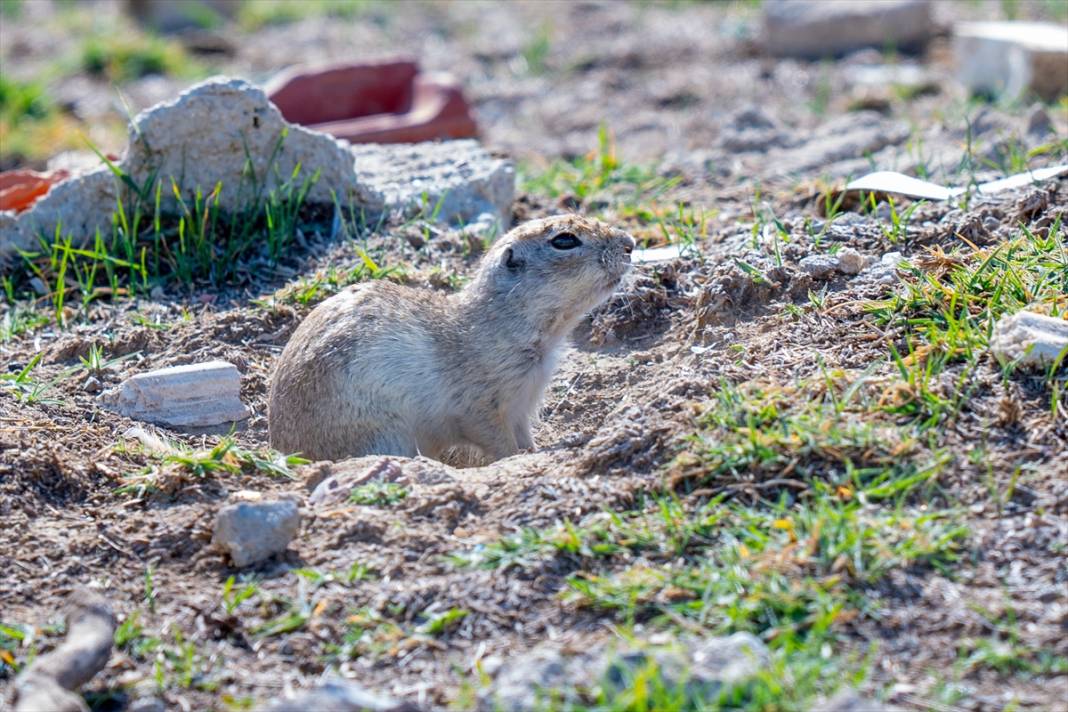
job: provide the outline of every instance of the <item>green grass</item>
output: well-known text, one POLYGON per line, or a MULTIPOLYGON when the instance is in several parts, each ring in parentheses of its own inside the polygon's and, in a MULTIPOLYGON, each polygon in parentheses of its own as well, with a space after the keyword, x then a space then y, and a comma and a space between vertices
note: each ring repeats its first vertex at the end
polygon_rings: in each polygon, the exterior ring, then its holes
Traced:
POLYGON ((74 119, 59 112, 48 95, 46 85, 40 81, 22 81, 0 74, 0 157, 6 162, 41 161, 62 150, 81 147, 81 139, 78 124, 74 119))
POLYGON ((136 32, 93 36, 86 39, 80 49, 78 67, 89 75, 105 79, 113 83, 124 83, 151 75, 195 76, 201 73, 200 69, 179 43, 136 32))
POLYGON ((353 504, 373 506, 391 506, 399 503, 407 497, 409 491, 402 485, 391 482, 374 482, 355 487, 351 490, 348 501, 353 504))
POLYGON ((9 390, 19 403, 26 404, 55 405, 61 404, 62 400, 49 395, 59 383, 71 375, 75 369, 66 369, 52 379, 42 380, 35 377, 34 372, 42 358, 42 353, 38 353, 18 372, 0 374, 0 387, 9 390))
POLYGON ((255 274, 273 269, 292 248, 299 227, 311 227, 304 216, 305 199, 320 174, 302 175, 299 163, 288 176, 279 175, 275 161, 285 138, 284 132, 276 145, 264 176, 247 172, 240 185, 224 187, 220 182, 207 192, 198 188, 190 195, 183 194, 174 182, 167 186, 152 173, 140 185, 112 162, 107 162, 126 195, 116 203, 110 231, 106 234, 98 230, 88 244, 81 245, 59 225, 52 235, 39 235, 37 249, 21 252, 26 269, 4 285, 10 299, 25 296, 31 275, 43 284, 57 322, 63 324, 67 317, 66 306, 74 306, 81 314, 97 299, 147 294, 157 285, 174 285, 190 290, 207 285, 218 287, 246 282, 255 274), (240 208, 227 212, 219 206, 224 189, 248 198, 240 208), (174 211, 165 210, 164 190, 174 197, 174 211), (268 190, 267 179, 273 171, 277 186, 268 190))
POLYGON ((0 622, 0 680, 12 678, 30 661, 23 658, 20 651, 29 641, 30 636, 28 630, 18 624, 7 622, 0 622))
POLYGON ((8 121, 37 120, 42 119, 50 115, 55 109, 53 104, 47 96, 44 86, 38 82, 21 82, 0 74, 0 120, 8 121))
POLYGON ((302 276, 278 290, 268 298, 255 301, 259 306, 267 308, 279 303, 284 304, 298 304, 302 306, 312 306, 354 284, 369 280, 387 279, 398 282, 406 281, 407 275, 403 265, 382 266, 360 247, 354 247, 361 261, 355 267, 343 268, 333 265, 306 276, 302 276))
POLYGON ((2 314, 0 314, 0 343, 7 343, 21 334, 32 333, 38 329, 52 322, 48 313, 44 313, 40 310, 34 307, 32 303, 13 300, 3 304, 2 314))
POLYGON ((654 691, 656 679, 635 682, 586 706, 565 709, 615 710, 676 709, 804 709, 814 695, 831 692, 846 678, 863 678, 865 662, 851 653, 843 634, 855 617, 878 614, 866 591, 892 571, 918 567, 945 567, 957 560, 967 533, 947 512, 926 513, 902 509, 874 510, 858 498, 826 495, 803 504, 750 507, 727 503, 718 498, 697 506, 690 500, 662 499, 641 511, 603 513, 579 525, 565 522, 544 531, 531 530, 453 557, 453 563, 483 568, 532 567, 551 558, 570 560, 579 569, 566 578, 562 604, 607 614, 626 628, 638 622, 654 629, 702 630, 711 635, 748 631, 767 641, 773 655, 772 669, 724 693, 716 704, 685 694, 684 688, 654 691))
POLYGON ((724 691, 718 702, 703 702, 681 689, 659 689, 655 672, 618 692, 570 709, 611 710, 678 709, 805 709, 815 695, 831 693, 846 678, 860 681, 867 665, 848 639, 851 620, 878 616, 878 602, 869 592, 893 571, 935 569, 948 573, 964 552, 968 533, 953 505, 942 505, 936 479, 947 458, 919 436, 919 428, 895 426, 877 409, 881 380, 873 372, 891 368, 887 361, 852 380, 837 372, 824 372, 817 380, 788 389, 764 384, 720 385, 695 419, 694 431, 666 475, 665 490, 689 493, 685 498, 662 494, 631 511, 601 513, 580 523, 564 522, 543 530, 529 529, 454 555, 449 560, 459 567, 541 569, 549 560, 567 562, 561 595, 561 604, 609 616, 626 630, 639 623, 648 628, 726 634, 746 630, 767 642, 773 654, 773 672, 724 691))
POLYGON ((852 380, 840 372, 824 373, 825 380, 790 388, 753 384, 733 387, 725 383, 706 404, 684 452, 678 456, 671 479, 673 486, 687 492, 697 488, 708 494, 724 493, 752 500, 775 500, 780 492, 789 492, 796 497, 841 492, 871 500, 895 499, 921 486, 923 495, 930 496, 945 457, 911 430, 870 416, 877 405, 878 380, 870 372, 852 380))
POLYGON ((549 69, 548 61, 551 53, 552 45, 552 26, 546 23, 540 26, 530 39, 523 47, 520 53, 527 71, 532 75, 541 75, 546 73, 549 69))
POLYGON ((290 24, 309 17, 324 16, 344 20, 353 20, 374 8, 384 9, 389 7, 389 3, 377 3, 370 0, 243 0, 238 15, 238 23, 245 31, 254 31, 265 27, 290 24))
MULTIPOLYGON (((972 378, 983 362, 995 324, 1003 316, 1025 308, 1063 317, 1068 311, 1068 231, 1058 219, 1043 235, 1021 226, 1017 236, 994 247, 945 253, 940 247, 931 248, 926 255, 913 259, 914 266, 898 294, 869 306, 879 326, 894 328, 900 335, 888 348, 901 378, 884 394, 883 403, 887 412, 911 418, 929 428, 954 418, 973 393, 972 378), (940 388, 941 375, 958 362, 964 367, 956 370, 953 389, 940 388)), ((1046 380, 1054 390, 1058 385, 1052 370, 1046 380)))
POLYGON ((115 447, 115 452, 121 455, 145 455, 151 463, 134 473, 125 476, 126 483, 118 488, 116 493, 142 496, 147 493, 164 492, 170 493, 191 482, 208 479, 221 475, 250 475, 259 474, 275 478, 294 478, 293 469, 309 461, 294 455, 284 455, 268 449, 255 450, 242 447, 231 437, 223 437, 210 449, 196 450, 177 442, 160 441, 160 449, 149 449, 139 445, 123 443, 115 447))
POLYGON ((653 168, 624 163, 617 157, 615 144, 606 125, 599 127, 597 147, 586 155, 569 161, 559 160, 539 169, 526 165, 520 167, 520 190, 555 198, 568 195, 582 201, 600 200, 610 204, 635 204, 653 200, 679 181, 662 177, 653 168))

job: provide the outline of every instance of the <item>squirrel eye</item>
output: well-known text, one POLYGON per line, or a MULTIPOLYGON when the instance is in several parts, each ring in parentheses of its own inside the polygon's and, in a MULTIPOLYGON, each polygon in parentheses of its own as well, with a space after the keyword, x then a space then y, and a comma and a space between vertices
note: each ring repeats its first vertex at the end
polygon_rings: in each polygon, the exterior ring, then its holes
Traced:
POLYGON ((564 250, 569 250, 581 246, 581 242, 577 236, 572 233, 566 232, 562 232, 553 237, 549 242, 555 249, 564 250))

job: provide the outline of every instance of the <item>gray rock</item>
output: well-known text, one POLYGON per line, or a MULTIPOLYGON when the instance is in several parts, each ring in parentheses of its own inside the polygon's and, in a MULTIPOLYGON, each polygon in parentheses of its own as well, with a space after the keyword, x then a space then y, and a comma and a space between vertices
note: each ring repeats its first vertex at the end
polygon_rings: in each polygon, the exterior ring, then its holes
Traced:
POLYGON ((833 255, 809 255, 802 259, 798 264, 799 268, 805 273, 818 280, 830 278, 838 268, 839 262, 838 258, 833 255))
POLYGON ((900 252, 890 252, 883 255, 879 261, 874 264, 864 272, 864 278, 877 284, 892 285, 897 283, 900 279, 898 272, 898 267, 905 260, 900 252))
POLYGON ((382 145, 366 144, 353 147, 356 169, 362 183, 384 197, 386 209, 410 217, 422 213, 424 217, 434 217, 436 221, 454 225, 472 222, 487 213, 493 216, 501 229, 508 229, 511 221, 511 207, 515 190, 515 168, 511 161, 494 157, 474 140, 458 140, 449 142, 402 145, 382 145))
MULTIPOLYGON (((188 201, 199 188, 207 194, 221 181, 220 208, 233 211, 247 206, 257 189, 271 190, 287 180, 299 163, 302 176, 321 175, 307 196, 308 203, 332 203, 334 190, 342 203, 373 213, 382 209, 382 197, 366 187, 357 176, 348 144, 296 125, 288 124, 262 90, 242 80, 214 77, 186 90, 176 100, 147 109, 134 119, 126 152, 118 165, 138 186, 145 185, 153 175, 163 182, 162 209, 173 210, 177 204, 170 188, 173 179, 188 201)), ((96 169, 57 185, 30 209, 17 215, 0 214, 0 263, 14 258, 16 248, 28 249, 36 246, 38 233, 50 238, 58 226, 78 244, 88 241, 98 228, 109 233, 120 186, 110 169, 98 163, 96 169)))
POLYGON ((330 680, 311 690, 302 693, 292 699, 279 702, 267 708, 271 712, 420 712, 421 707, 370 691, 354 682, 342 680, 330 680))
MULTIPOLYGON (((213 534, 213 543, 229 552, 235 566, 244 567, 264 560, 284 550, 296 535, 300 524, 300 515, 297 503, 291 499, 264 500, 256 493, 246 493, 247 500, 224 506, 217 512, 213 534)), ((242 497, 241 492, 234 497, 242 497)))
POLYGON ((764 4, 764 41, 767 51, 773 55, 809 58, 840 55, 865 47, 883 48, 890 45, 900 49, 922 46, 929 40, 936 28, 932 20, 929 0, 837 0, 830 2, 815 0, 766 0, 764 4))
POLYGON ((235 366, 222 360, 167 368, 135 375, 117 387, 104 392, 99 398, 106 407, 130 418, 175 427, 206 427, 242 421, 250 416, 250 412, 240 399, 240 374, 235 366))
POLYGON ((953 31, 953 50, 958 79, 970 90, 992 93, 1006 100, 1017 99, 1029 91, 1051 101, 1068 91, 1068 27, 1052 23, 1024 22, 968 22, 955 25, 953 31))
POLYGON ((1068 347, 1068 320, 1026 311, 1021 311, 1014 314, 1001 317, 996 324, 990 342, 991 353, 1003 364, 1015 362, 1023 366, 1043 368, 1055 362, 1068 347))
POLYGON ((674 642, 660 645, 646 644, 627 645, 617 649, 602 643, 583 653, 566 653, 551 644, 544 644, 504 662, 491 686, 480 699, 481 709, 533 710, 544 704, 551 692, 554 701, 564 704, 575 702, 584 694, 595 694, 598 690, 609 693, 625 689, 636 674, 654 662, 668 688, 684 686, 689 697, 696 699, 714 699, 723 686, 743 681, 768 665, 769 653, 765 645, 752 634, 738 633, 730 636, 706 638, 686 637, 674 642))

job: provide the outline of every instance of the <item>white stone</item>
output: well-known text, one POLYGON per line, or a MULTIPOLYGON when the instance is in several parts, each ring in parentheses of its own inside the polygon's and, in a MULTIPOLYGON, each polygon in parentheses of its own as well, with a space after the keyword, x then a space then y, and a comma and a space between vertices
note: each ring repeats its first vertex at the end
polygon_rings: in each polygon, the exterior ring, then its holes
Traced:
POLYGON ((1029 90, 1048 100, 1053 100, 1068 91, 1068 26, 1050 23, 1028 22, 975 22, 957 24, 953 30, 953 50, 958 79, 970 90, 991 92, 1007 100, 1017 99, 1029 90))
POLYGON ((897 251, 884 254, 879 261, 871 265, 864 273, 864 277, 869 280, 878 284, 891 285, 896 284, 900 279, 898 272, 898 268, 904 261, 903 255, 897 251))
POLYGON ((926 42, 936 29, 928 0, 833 0, 764 0, 764 40, 767 50, 773 55, 809 58, 838 55, 866 47, 882 49, 888 46, 899 48, 918 46, 926 42))
POLYGON ((862 271, 867 264, 867 258, 856 250, 852 248, 844 248, 837 255, 838 262, 837 267, 838 271, 850 275, 855 275, 862 271))
POLYGON ((1045 367, 1055 362, 1068 347, 1068 320, 1026 311, 1022 311, 1011 315, 1003 316, 995 325, 990 344, 991 351, 1002 364, 1014 362, 1024 366, 1045 367))
POLYGON ((664 262, 668 262, 680 258, 684 252, 684 247, 679 244, 674 244, 665 246, 653 248, 636 249, 632 251, 631 260, 632 264, 648 264, 664 262))
POLYGON ((515 191, 515 167, 511 161, 494 157, 475 140, 457 140, 448 142, 399 145, 357 145, 352 148, 357 172, 362 183, 383 196, 386 209, 410 217, 421 213, 424 218, 434 217, 436 222, 457 225, 468 224, 488 212, 498 221, 502 229, 508 229, 511 221, 511 207, 515 191))
POLYGON ((222 360, 203 363, 172 367, 135 375, 122 383, 119 387, 105 392, 100 397, 105 406, 130 418, 175 427, 204 427, 236 422, 249 417, 250 412, 240 399, 240 374, 235 366, 222 360))
POLYGON ((276 500, 244 501, 226 505, 219 510, 216 516, 213 533, 213 543, 228 551, 235 566, 240 568, 262 561, 285 550, 299 530, 300 514, 297 502, 291 499, 274 499, 276 500))

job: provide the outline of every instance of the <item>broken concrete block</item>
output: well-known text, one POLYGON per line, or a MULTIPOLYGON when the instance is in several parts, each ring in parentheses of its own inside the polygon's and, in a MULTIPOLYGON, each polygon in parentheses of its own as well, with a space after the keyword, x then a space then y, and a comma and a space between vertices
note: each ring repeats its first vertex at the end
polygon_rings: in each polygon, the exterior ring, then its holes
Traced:
POLYGON ((235 366, 222 360, 174 367, 138 374, 124 381, 119 387, 105 392, 100 397, 105 406, 130 418, 175 427, 205 427, 236 422, 248 418, 251 411, 240 401, 240 374, 235 366))
MULTIPOLYGON (((297 180, 320 173, 306 200, 310 203, 333 204, 335 191, 340 204, 376 213, 382 209, 382 196, 367 188, 356 172, 349 145, 324 134, 286 123, 261 89, 239 79, 213 78, 191 87, 172 102, 158 104, 134 118, 128 148, 117 166, 141 186, 154 175, 163 183, 161 208, 165 211, 177 209, 170 182, 174 181, 187 201, 200 189, 206 195, 220 184, 219 207, 226 212, 247 208, 258 188, 269 192, 289 179, 298 163, 302 168, 297 180)), ((108 167, 98 164, 96 169, 56 185, 30 209, 16 216, 0 213, 0 264, 16 257, 16 249, 36 248, 38 234, 53 236, 57 225, 78 244, 90 239, 98 228, 110 235, 112 217, 120 191, 119 183, 108 167)))
POLYGON ((935 29, 928 0, 837 0, 830 2, 815 0, 767 0, 764 5, 764 40, 767 51, 773 55, 815 59, 827 56, 835 56, 866 47, 903 49, 920 47, 928 41, 935 29))
POLYGON ((1025 22, 975 22, 957 24, 953 31, 953 51, 959 80, 972 91, 988 92, 1008 100, 1015 99, 1030 91, 1047 100, 1051 101, 1068 92, 1068 26, 1049 23, 1025 22))
POLYGON ((236 493, 235 498, 242 498, 246 500, 224 506, 217 512, 213 533, 213 543, 228 551, 235 566, 240 568, 262 561, 285 550, 299 530, 300 514, 297 502, 291 499, 263 499, 259 493, 236 493))
POLYGON ((405 145, 380 145, 370 144, 354 146, 355 164, 361 183, 384 198, 386 209, 409 217, 420 213, 444 223, 454 225, 472 222, 484 213, 490 213, 500 224, 501 229, 508 229, 511 221, 511 207, 515 190, 515 167, 511 161, 494 157, 475 140, 457 140, 440 143, 425 143, 405 145))
POLYGON ((220 205, 224 210, 245 208, 258 187, 267 192, 287 181, 299 163, 301 168, 298 181, 319 171, 320 177, 307 195, 307 202, 333 204, 333 191, 344 206, 350 200, 369 208, 381 199, 359 182, 347 143, 284 121, 278 109, 270 103, 262 90, 240 79, 212 78, 182 93, 176 100, 154 106, 136 117, 123 167, 139 181, 156 169, 167 187, 173 178, 189 197, 198 187, 207 193, 221 181, 220 205))
POLYGON ((1068 348, 1068 320, 1027 311, 1022 311, 1011 315, 1002 316, 995 326, 990 343, 991 352, 1003 364, 1014 362, 1024 366, 1047 367, 1056 361, 1068 348))

